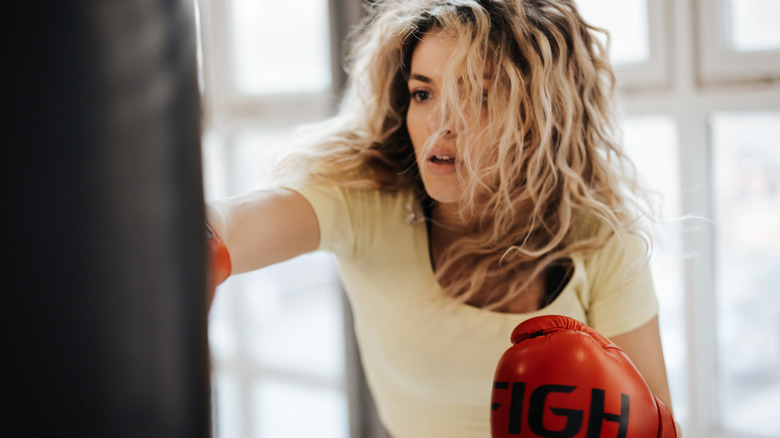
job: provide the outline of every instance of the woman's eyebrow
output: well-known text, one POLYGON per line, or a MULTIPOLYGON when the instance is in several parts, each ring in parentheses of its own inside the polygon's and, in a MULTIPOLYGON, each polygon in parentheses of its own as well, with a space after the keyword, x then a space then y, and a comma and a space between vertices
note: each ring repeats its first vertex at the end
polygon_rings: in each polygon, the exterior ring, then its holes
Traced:
POLYGON ((432 79, 426 76, 420 74, 414 73, 413 72, 410 76, 409 80, 416 80, 425 83, 429 84, 433 82, 432 79))
MULTIPOLYGON (((426 76, 420 74, 414 73, 412 73, 409 78, 409 81, 413 80, 417 80, 421 82, 429 84, 433 82, 434 81, 430 78, 426 76)), ((483 80, 490 80, 491 76, 487 73, 486 72, 483 76, 483 80)), ((462 79, 457 82, 462 83, 463 81, 462 79)))

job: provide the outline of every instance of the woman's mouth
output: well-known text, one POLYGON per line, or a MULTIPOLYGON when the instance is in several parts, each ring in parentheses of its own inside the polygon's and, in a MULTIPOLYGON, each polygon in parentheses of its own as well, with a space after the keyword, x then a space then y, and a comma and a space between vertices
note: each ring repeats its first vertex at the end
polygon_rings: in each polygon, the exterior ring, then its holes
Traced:
POLYGON ((435 155, 431 156, 430 161, 436 164, 455 164, 455 157, 451 155, 441 154, 443 155, 435 155))
POLYGON ((426 168, 432 173, 439 175, 447 175, 455 173, 456 169, 456 158, 454 154, 443 152, 441 153, 436 153, 430 154, 426 168))

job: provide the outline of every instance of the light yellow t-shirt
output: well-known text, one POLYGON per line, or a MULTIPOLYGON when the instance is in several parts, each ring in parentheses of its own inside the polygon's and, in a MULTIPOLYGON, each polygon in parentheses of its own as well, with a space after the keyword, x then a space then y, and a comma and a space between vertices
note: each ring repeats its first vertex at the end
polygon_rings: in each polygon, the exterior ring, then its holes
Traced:
POLYGON ((521 314, 511 314, 483 311, 468 305, 455 303, 437 286, 430 262, 426 224, 408 220, 415 201, 410 193, 394 193, 365 190, 349 190, 324 184, 293 188, 307 199, 315 210, 321 230, 320 249, 333 252, 337 258, 340 274, 353 309, 355 331, 368 384, 376 401, 381 420, 395 438, 485 438, 490 436, 490 402, 494 372, 499 358, 510 345, 510 334, 519 323, 534 316, 556 314, 572 317, 587 324, 608 337, 628 332, 645 324, 657 314, 658 306, 648 267, 632 268, 637 260, 643 260, 643 245, 638 237, 627 235, 614 239, 605 248, 589 258, 573 257, 574 272, 566 287, 550 305, 536 312, 521 314))

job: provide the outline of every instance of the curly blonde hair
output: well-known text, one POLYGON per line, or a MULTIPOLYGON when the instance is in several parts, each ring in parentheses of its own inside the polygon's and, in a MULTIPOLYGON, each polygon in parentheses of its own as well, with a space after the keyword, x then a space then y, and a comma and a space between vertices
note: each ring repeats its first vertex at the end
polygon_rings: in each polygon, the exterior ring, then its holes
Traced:
POLYGON ((352 50, 348 59, 349 84, 338 115, 311 131, 313 148, 293 161, 311 177, 358 189, 413 190, 423 206, 434 202, 425 194, 405 120, 410 98, 407 84, 412 52, 426 32, 441 29, 458 34, 458 47, 451 60, 442 95, 446 114, 441 126, 458 125, 457 148, 462 159, 458 172, 463 187, 460 214, 470 232, 449 246, 435 272, 447 294, 464 303, 479 297, 485 309, 500 309, 519 295, 539 275, 552 266, 566 265, 574 252, 594 250, 604 246, 614 233, 624 230, 638 232, 634 193, 641 192, 634 181, 633 166, 622 151, 614 117, 614 76, 603 44, 595 35, 602 31, 583 21, 573 0, 390 0, 373 2, 363 26, 352 36, 352 50), (486 128, 468 131, 483 99, 483 76, 486 72, 491 80, 487 94, 488 121, 486 128))

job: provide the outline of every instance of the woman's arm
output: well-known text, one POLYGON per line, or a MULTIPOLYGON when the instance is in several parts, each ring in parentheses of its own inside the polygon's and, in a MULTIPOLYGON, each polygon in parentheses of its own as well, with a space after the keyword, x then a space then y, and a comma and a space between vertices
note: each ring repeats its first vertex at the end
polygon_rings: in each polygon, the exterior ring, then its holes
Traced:
POLYGON ((207 221, 214 231, 224 241, 230 255, 233 274, 251 271, 316 250, 319 244, 320 234, 319 226, 314 210, 306 199, 296 192, 286 189, 272 189, 252 192, 227 199, 207 204, 206 209, 207 221))
POLYGON ((671 399, 661 342, 659 328, 658 318, 656 315, 652 320, 640 327, 630 332, 610 338, 610 340, 623 350, 639 371, 652 391, 668 408, 672 411, 671 399))

